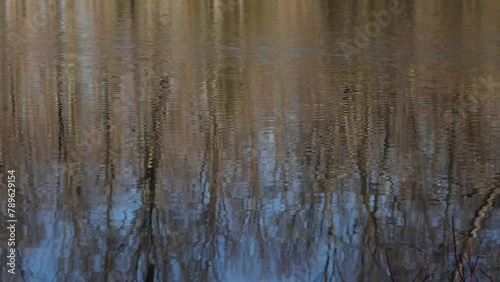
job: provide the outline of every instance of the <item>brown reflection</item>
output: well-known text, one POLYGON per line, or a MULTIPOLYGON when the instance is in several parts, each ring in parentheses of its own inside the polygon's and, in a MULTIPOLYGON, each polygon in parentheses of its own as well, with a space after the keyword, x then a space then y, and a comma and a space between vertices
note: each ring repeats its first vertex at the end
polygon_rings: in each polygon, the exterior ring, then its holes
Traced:
MULTIPOLYGON (((336 3, 329 1, 103 1, 23 1, 5 1, 0 7, 1 92, 0 97, 0 169, 17 169, 19 178, 20 257, 18 281, 76 281, 101 280, 120 281, 366 281, 387 279, 386 249, 390 249, 391 268, 397 280, 413 279, 423 267, 433 271, 436 282, 452 277, 455 264, 450 220, 455 219, 462 266, 468 248, 481 257, 477 265, 494 277, 498 276, 498 194, 500 128, 497 85, 488 81, 500 81, 498 66, 499 3, 463 3, 450 7, 427 1, 409 4, 351 60, 344 59, 338 43, 355 40, 357 27, 363 28, 384 5, 375 1, 336 3)), ((0 281, 14 281, 2 270, 0 281)))

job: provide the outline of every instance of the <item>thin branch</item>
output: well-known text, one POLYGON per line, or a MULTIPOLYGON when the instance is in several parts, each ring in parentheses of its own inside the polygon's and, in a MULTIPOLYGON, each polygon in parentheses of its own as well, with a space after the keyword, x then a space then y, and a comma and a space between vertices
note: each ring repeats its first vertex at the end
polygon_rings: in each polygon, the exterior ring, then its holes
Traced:
POLYGON ((386 248, 385 251, 386 259, 388 266, 388 268, 390 276, 392 282, 395 282, 391 267, 391 266, 388 254, 388 248, 386 248))
POLYGON ((377 260, 375 256, 375 255, 370 248, 370 243, 369 245, 370 239, 372 237, 368 237, 367 246, 367 248, 374 261, 377 266, 384 274, 388 275, 386 271, 385 271, 377 260))
MULTIPOLYGON (((427 263, 423 265, 422 266, 415 277, 412 281, 413 282, 417 281, 417 279, 421 273, 424 269, 429 263, 427 263)), ((428 277, 426 276, 430 274, 428 274, 427 273, 425 277, 428 277)))
POLYGON ((452 216, 452 230, 453 240, 454 252, 456 268, 461 279, 461 281, 464 281, 464 277, 462 273, 459 268, 459 263, 457 253, 456 239, 455 234, 455 230, 454 219, 452 216))
POLYGON ((425 282, 426 281, 434 275, 434 272, 433 272, 435 269, 434 270, 426 275, 422 281, 423 282, 425 282))
POLYGON ((479 269, 483 274, 489 278, 490 282, 495 282, 495 280, 493 278, 480 268, 479 269))
POLYGON ((478 281, 477 277, 475 275, 475 271, 479 258, 479 256, 477 256, 475 262, 473 263, 471 268, 470 269, 471 275, 474 279, 475 277, 477 282, 478 281))

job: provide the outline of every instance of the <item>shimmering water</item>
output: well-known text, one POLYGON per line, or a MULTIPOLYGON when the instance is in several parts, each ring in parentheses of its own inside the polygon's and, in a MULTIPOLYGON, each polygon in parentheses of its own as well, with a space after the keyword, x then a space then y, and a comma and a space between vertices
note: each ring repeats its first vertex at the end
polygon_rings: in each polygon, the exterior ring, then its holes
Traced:
MULTIPOLYGON (((476 266, 495 278, 500 276, 500 211, 497 197, 500 192, 500 3, 493 1, 394 1, 381 1, 273 0, 127 1, 5 0, 0 3, 0 172, 2 179, 0 247, 1 281, 389 281, 387 256, 396 281, 422 281, 427 273, 435 273, 428 281, 448 281, 453 275, 455 263, 452 224, 454 218, 457 256, 463 255, 468 244, 476 266), (7 273, 7 170, 17 170, 17 275, 7 273)), ((479 282, 488 279, 476 269, 479 282)))

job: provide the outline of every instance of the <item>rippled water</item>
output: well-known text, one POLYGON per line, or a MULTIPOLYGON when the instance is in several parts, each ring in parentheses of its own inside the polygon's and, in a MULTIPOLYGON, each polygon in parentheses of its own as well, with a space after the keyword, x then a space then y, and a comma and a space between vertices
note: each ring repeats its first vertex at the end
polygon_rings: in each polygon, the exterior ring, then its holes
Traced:
MULTIPOLYGON (((389 270, 397 281, 423 280, 426 273, 435 273, 429 281, 448 281, 455 270, 452 218, 455 224, 457 256, 467 253, 465 246, 472 246, 470 253, 480 269, 494 277, 500 276, 500 211, 497 197, 500 191, 500 3, 493 1, 458 1, 446 6, 444 1, 393 2, 386 6, 384 1, 244 1, 240 0, 166 1, 128 1, 4 0, 0 5, 0 130, 0 166, 2 177, 1 226, 7 226, 6 170, 17 170, 17 275, 7 273, 7 228, 0 228, 1 281, 390 281, 389 270)), ((488 279, 476 270, 480 282, 488 279)))

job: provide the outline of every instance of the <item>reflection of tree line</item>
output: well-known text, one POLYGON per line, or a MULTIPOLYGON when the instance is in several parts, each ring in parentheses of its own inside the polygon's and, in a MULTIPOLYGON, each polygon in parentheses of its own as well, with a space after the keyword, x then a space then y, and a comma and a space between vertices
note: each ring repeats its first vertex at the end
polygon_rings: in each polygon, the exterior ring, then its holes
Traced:
MULTIPOLYGON (((195 258, 199 254, 193 253, 192 261, 182 259, 185 249, 197 244, 189 239, 177 240, 179 235, 172 231, 167 231, 167 239, 154 236, 156 227, 158 232, 163 228, 172 230, 167 220, 162 225, 159 221, 155 224, 155 211, 159 220, 164 211, 168 219, 169 209, 165 206, 159 209, 155 204, 159 202, 155 198, 157 186, 160 182, 158 169, 162 166, 160 162, 162 147, 161 139, 165 115, 164 111, 166 99, 159 89, 148 110, 151 114, 146 124, 145 159, 144 200, 147 204, 144 209, 144 217, 141 227, 141 243, 138 249, 148 253, 143 261, 148 261, 144 277, 168 277, 169 273, 162 266, 176 264, 181 265, 183 277, 203 277, 207 279, 214 277, 221 277, 217 263, 218 237, 221 231, 219 214, 221 207, 225 205, 222 176, 224 170, 220 168, 224 161, 220 156, 224 148, 216 120, 217 114, 221 109, 217 107, 216 98, 210 98, 210 110, 211 126, 206 138, 206 158, 203 162, 208 165, 209 177, 207 185, 208 201, 202 225, 204 228, 196 229, 204 238, 205 242, 199 252, 203 253, 203 261, 195 258), (176 262, 168 262, 172 255, 176 257, 176 262), (168 250, 174 250, 173 254, 168 250)), ((314 257, 317 253, 311 252, 309 248, 327 244, 327 253, 323 277, 327 280, 333 280, 342 274, 339 259, 339 248, 335 245, 343 243, 325 237, 325 229, 330 237, 343 228, 343 226, 333 226, 333 212, 331 196, 336 193, 330 191, 334 185, 324 184, 321 189, 326 201, 319 218, 329 224, 323 229, 312 228, 305 233, 296 227, 304 222, 314 222, 314 206, 307 208, 306 215, 311 217, 303 217, 291 216, 288 223, 278 226, 290 232, 281 238, 290 242, 280 244, 278 240, 272 244, 277 238, 270 235, 269 226, 260 226, 259 221, 264 219, 260 211, 242 222, 253 222, 256 227, 254 235, 260 245, 260 254, 263 261, 273 260, 273 254, 266 253, 278 247, 279 260, 282 264, 281 271, 290 276, 294 271, 292 266, 300 266, 300 262, 293 259, 297 257, 314 257), (305 236, 309 238, 318 238, 301 240, 296 239, 305 236)), ((372 210, 371 216, 373 231, 364 230, 365 234, 378 233, 378 219, 374 216, 379 208, 378 197, 375 197, 374 208, 369 202, 370 197, 368 158, 368 146, 366 138, 371 132, 365 131, 360 136, 366 136, 359 140, 354 141, 360 149, 354 152, 354 161, 360 173, 359 183, 365 209, 372 210)), ((253 197, 258 202, 262 201, 262 193, 259 184, 258 166, 259 160, 258 154, 259 148, 253 145, 250 171, 253 197)), ((112 152, 109 115, 105 115, 105 122, 107 175, 111 177, 113 173, 112 159, 108 153, 112 152)), ((307 156, 312 160, 317 159, 316 163, 306 163, 312 173, 318 165, 335 158, 329 151, 325 157, 317 156, 307 156)), ((112 268, 113 254, 111 243, 107 248, 105 259, 106 270, 112 268)), ((106 184, 109 205, 108 220, 112 202, 112 181, 106 184)), ((387 147, 383 147, 382 160, 387 165, 385 169, 390 170, 387 147)), ((336 168, 327 164, 325 168, 330 177, 334 177, 336 168)), ((111 112, 109 100, 105 100, 105 112, 111 112)), ((252 131, 252 144, 257 144, 256 132, 252 131)), ((312 182, 316 177, 307 175, 307 182, 312 182)), ((320 152, 320 144, 311 151, 320 152)), ((105 237, 118 235, 110 231, 105 237)), ((232 255, 235 260, 242 259, 238 255, 232 255)), ((365 114, 363 123, 367 123, 368 116, 365 114)), ((370 258, 365 255, 364 265, 370 258)), ((237 244, 234 240, 228 239, 226 243, 233 242, 237 244)), ((365 113, 370 111, 365 104, 365 113)), ((75 217, 74 226, 79 226, 75 217)), ((384 245, 383 241, 377 241, 377 244, 384 245)), ((345 127, 349 126, 351 121, 347 121, 345 127)), ((319 135, 330 134, 332 132, 326 132, 319 135)), ((387 130, 392 125, 385 125, 387 130)), ((138 259, 142 256, 137 252, 138 259)), ((68 187, 74 186, 69 182, 68 187)), ((352 120, 359 120, 351 116, 352 120)), ((72 171, 76 175, 80 172, 72 171)), ((392 172, 386 172, 389 176, 392 172)))
MULTIPOLYGON (((156 202, 155 193, 157 188, 158 178, 158 174, 157 170, 160 166, 160 159, 162 154, 161 147, 160 134, 162 131, 161 125, 166 116, 165 113, 165 104, 168 98, 169 89, 169 77, 161 77, 159 83, 159 87, 153 87, 153 89, 157 89, 157 93, 153 92, 154 97, 149 101, 152 101, 151 106, 151 118, 147 119, 146 128, 149 128, 145 133, 145 153, 146 161, 144 166, 145 172, 144 186, 145 190, 143 202, 148 205, 145 211, 145 217, 141 232, 147 236, 146 242, 141 243, 145 245, 147 265, 146 281, 154 281, 155 263, 158 259, 156 255, 153 220, 156 202)), ((146 236, 141 236, 142 239, 146 236)))
MULTIPOLYGON (((254 211, 242 212, 243 216, 235 216, 236 226, 222 226, 224 210, 229 211, 230 205, 225 189, 230 189, 231 183, 224 183, 227 159, 222 156, 225 149, 223 123, 239 121, 217 119, 221 113, 238 118, 237 103, 227 102, 221 107, 225 92, 237 93, 236 87, 222 91, 215 86, 209 93, 209 125, 205 140, 203 164, 207 170, 203 192, 208 203, 199 202, 203 213, 196 222, 182 211, 173 211, 166 205, 159 206, 159 184, 163 181, 161 171, 167 166, 176 166, 175 161, 162 163, 161 154, 169 149, 162 140, 166 122, 166 96, 168 85, 166 81, 147 85, 153 89, 152 101, 146 109, 144 155, 143 201, 145 205, 131 226, 140 230, 140 245, 137 250, 130 246, 130 251, 136 258, 144 277, 168 277, 178 265, 184 278, 203 277, 222 277, 216 260, 223 258, 218 253, 219 236, 225 236, 223 246, 230 246, 230 258, 241 262, 245 244, 238 245, 241 234, 229 236, 230 230, 249 228, 252 232, 246 235, 257 242, 259 259, 265 262, 276 260, 282 265, 280 271, 288 275, 314 255, 311 248, 327 245, 323 277, 328 280, 340 275, 339 258, 343 242, 334 236, 349 226, 334 226, 334 209, 338 203, 334 203, 333 196, 351 191, 358 185, 363 205, 359 210, 369 211, 370 215, 363 234, 370 235, 385 232, 382 221, 387 209, 401 198, 411 199, 416 192, 401 186, 397 196, 385 204, 379 200, 384 193, 372 191, 384 188, 383 181, 399 173, 394 167, 395 160, 389 144, 402 148, 405 136, 397 131, 396 106, 409 101, 391 94, 365 99, 362 95, 373 93, 378 89, 370 89, 357 95, 344 95, 341 108, 333 103, 316 112, 317 118, 326 117, 321 123, 316 120, 310 123, 318 138, 310 138, 313 134, 304 129, 305 134, 290 137, 282 145, 276 144, 277 155, 282 156, 281 162, 303 168, 305 176, 301 180, 292 172, 283 171, 283 179, 289 184, 297 180, 301 183, 298 188, 285 187, 302 203, 297 211, 292 200, 286 207, 292 214, 266 217, 266 211, 259 211, 264 202, 271 200, 279 193, 268 193, 270 188, 260 186, 259 161, 268 161, 259 157, 257 116, 247 119, 248 124, 238 127, 243 130, 250 126, 251 154, 249 161, 241 154, 240 162, 248 161, 241 173, 250 175, 249 180, 241 175, 241 182, 250 182, 250 206, 254 211), (185 218, 190 229, 184 235, 170 220, 172 214, 185 218), (382 168, 378 176, 380 183, 374 185, 369 178, 373 168, 379 161, 382 168), (301 143, 290 149, 290 143, 305 141, 311 148, 306 155, 301 143), (320 180, 320 187, 311 188, 322 170, 327 180, 320 180), (279 229, 287 231, 277 235, 271 230, 277 221, 279 229), (353 180, 340 185, 336 181, 336 177, 353 180), (309 201, 305 199, 314 193, 321 196, 309 201), (359 180, 354 180, 357 176, 348 173, 355 170, 359 171, 359 180), (370 145, 373 140, 384 140, 382 144, 370 145), (192 256, 187 259, 184 254, 188 249, 192 256), (383 129, 373 127, 379 122, 383 125, 383 129), (309 225, 303 228, 304 221, 309 225), (319 211, 315 211, 315 202, 319 211), (383 102, 376 102, 379 97, 383 102)), ((60 58, 58 76, 59 158, 62 163, 71 164, 80 161, 72 155, 73 144, 78 143, 78 129, 75 125, 75 89, 68 85, 74 82, 72 71, 67 69, 68 59, 60 58)), ((113 201, 113 177, 118 168, 114 167, 112 154, 114 134, 111 129, 113 108, 109 86, 107 81, 103 92, 104 111, 103 120, 106 175, 105 192, 109 206, 107 212, 108 231, 106 235, 96 231, 93 235, 107 237, 106 243, 105 268, 113 269, 115 240, 120 236, 109 224, 113 201)), ((454 131, 462 125, 452 122, 450 130, 442 132, 448 145, 449 164, 447 173, 450 187, 455 187, 457 180, 452 176, 476 164, 463 160, 461 169, 453 158, 462 153, 457 147, 462 141, 454 137, 463 133, 454 131)), ((79 166, 70 166, 66 180, 67 197, 84 202, 87 208, 93 199, 82 194, 77 183, 83 171, 79 166)), ((439 121, 439 109, 413 109, 413 120, 423 119, 418 113, 431 113, 425 117, 434 120, 429 129, 438 131, 445 123, 439 121)), ((82 229, 76 235, 77 240, 87 240, 83 226, 78 217, 72 217, 73 227, 82 229)), ((441 156, 436 152, 432 157, 433 173, 440 175, 441 156)), ((465 128, 468 136, 477 135, 478 127, 465 128)), ((365 255, 361 267, 371 267, 369 256, 365 255)), ((257 111, 255 103, 245 104, 251 114, 257 111)), ((79 264, 86 272, 90 272, 88 260, 79 264)), ((377 235, 376 245, 383 246, 386 239, 377 235)), ((454 120, 461 105, 453 104, 454 120)), ((420 188, 417 192, 427 199, 429 193, 420 188)), ((453 205, 454 199, 448 193, 447 206, 453 205)), ((406 140, 418 140, 418 134, 413 133, 406 140)), ((138 234, 131 232, 125 237, 124 242, 138 234)), ((261 267, 272 272, 271 266, 267 264, 261 267)), ((319 103, 325 97, 313 96, 319 103)), ((311 120, 304 112, 305 124, 311 120)), ((237 143, 247 138, 232 138, 237 143)), ((276 123, 275 128, 284 127, 282 123, 276 123)), ((245 82, 238 74, 235 80, 245 82)), ((469 142, 479 141, 470 136, 469 142)), ((492 202, 493 191, 487 199, 492 202)), ((281 186, 273 188, 280 193, 281 186)), ((208 79, 220 82, 221 78, 208 79)), ((229 101, 239 100, 228 96, 229 101)), ((423 184, 432 187, 429 181, 423 184)), ((186 134, 185 139, 194 137, 186 134)), ((238 205, 231 210, 238 211, 238 205)), ((436 100, 437 105, 444 101, 436 100)), ((426 209, 425 205, 416 208, 426 209)), ((470 155, 476 152, 466 151, 470 155)), ((479 212, 481 219, 484 212, 479 212)))

